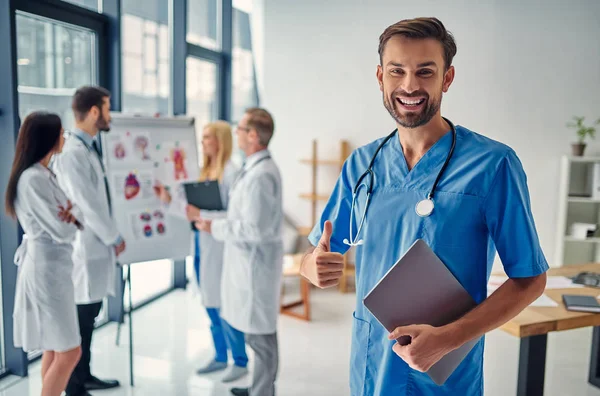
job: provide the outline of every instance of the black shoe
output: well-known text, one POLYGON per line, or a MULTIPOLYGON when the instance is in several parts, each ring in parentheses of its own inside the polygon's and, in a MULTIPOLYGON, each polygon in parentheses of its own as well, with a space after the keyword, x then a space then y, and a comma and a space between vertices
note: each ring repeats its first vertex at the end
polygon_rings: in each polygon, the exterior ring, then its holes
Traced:
POLYGON ((87 391, 94 390, 101 390, 115 388, 120 386, 119 381, 115 380, 101 380, 93 376, 91 376, 85 383, 84 385, 87 391))
POLYGON ((233 395, 238 396, 249 396, 249 389, 247 388, 233 388, 230 390, 233 395))
POLYGON ((66 396, 94 396, 89 393, 90 392, 85 391, 84 393, 74 394, 66 393, 66 396))

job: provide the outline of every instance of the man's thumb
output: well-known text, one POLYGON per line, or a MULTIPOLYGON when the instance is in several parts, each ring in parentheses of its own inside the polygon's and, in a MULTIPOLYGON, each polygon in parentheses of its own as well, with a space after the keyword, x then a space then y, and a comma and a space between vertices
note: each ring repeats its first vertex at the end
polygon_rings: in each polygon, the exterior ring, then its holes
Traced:
POLYGON ((322 249, 326 251, 330 251, 330 241, 333 230, 333 226, 331 222, 332 221, 327 220, 324 225, 323 233, 320 240, 319 244, 322 249))

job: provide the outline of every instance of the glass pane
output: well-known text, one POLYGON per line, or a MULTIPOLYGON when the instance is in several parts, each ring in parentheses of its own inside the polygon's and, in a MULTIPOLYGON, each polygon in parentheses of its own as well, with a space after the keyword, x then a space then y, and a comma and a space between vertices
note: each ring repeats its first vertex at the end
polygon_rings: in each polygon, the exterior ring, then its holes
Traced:
POLYGON ((168 29, 167 27, 163 25, 160 29, 159 40, 159 60, 162 61, 168 61, 169 57, 169 42, 168 29))
POLYGON ((233 0, 232 5, 234 9, 237 9, 250 14, 252 13, 253 4, 253 0, 233 0))
MULTIPOLYGON (((154 261, 133 264, 130 267, 132 271, 131 275, 132 281, 132 302, 134 307, 162 292, 169 290, 173 284, 173 262, 170 260, 158 260, 154 261)), ((127 286, 124 295, 124 307, 129 310, 129 294, 127 286)), ((125 277, 127 269, 124 269, 124 277, 125 277)))
POLYGON ((221 49, 220 27, 221 15, 220 6, 222 0, 188 0, 187 17, 187 42, 210 49, 217 50, 221 49))
POLYGON ((128 28, 127 34, 122 34, 122 46, 124 54, 135 54, 142 55, 142 48, 140 44, 142 42, 143 32, 142 27, 143 21, 141 18, 131 15, 123 15, 122 20, 123 26, 127 26, 128 28))
POLYGON ((145 33, 151 35, 156 35, 158 30, 158 26, 156 22, 145 20, 144 23, 145 29, 145 33))
POLYGON ((170 92, 170 81, 168 77, 170 73, 169 59, 168 26, 168 10, 169 0, 149 0, 145 1, 129 0, 122 0, 122 35, 123 39, 122 66, 123 95, 122 100, 122 111, 127 113, 162 114, 168 114, 168 100, 170 92))
POLYGON ((156 40, 156 36, 146 36, 144 42, 144 46, 145 50, 144 55, 144 67, 147 72, 152 71, 156 71, 158 65, 157 58, 156 47, 157 45, 156 40))
POLYGON ((233 19, 233 39, 232 62, 232 121, 238 121, 243 115, 246 108, 258 105, 257 100, 257 90, 255 82, 255 74, 251 40, 250 19, 249 14, 234 8, 233 19))
POLYGON ((150 96, 156 96, 157 94, 157 88, 158 84, 157 79, 157 75, 153 73, 147 73, 145 74, 144 83, 144 93, 150 96))
POLYGON ((169 64, 166 62, 161 62, 159 66, 159 93, 161 97, 168 98, 169 94, 169 64))
POLYGON ((36 110, 45 110, 55 112, 61 116, 65 128, 71 128, 74 123, 71 107, 71 98, 76 88, 82 85, 97 83, 95 70, 96 40, 94 32, 81 28, 19 12, 16 17, 18 73, 19 112, 22 119, 30 112, 36 110))
MULTIPOLYGON (((186 86, 187 108, 187 113, 191 116, 195 117, 195 121, 199 154, 202 152, 201 144, 201 137, 203 126, 212 121, 216 120, 219 114, 217 85, 218 77, 218 69, 216 64, 205 60, 189 57, 186 63, 187 81, 186 86)), ((203 158, 200 154, 198 158, 203 158)))
POLYGON ((64 1, 81 6, 88 8, 95 11, 101 11, 101 4, 102 0, 62 0, 64 1))
POLYGON ((126 73, 127 78, 123 78, 123 90, 126 92, 141 94, 143 90, 143 73, 141 72, 142 68, 142 58, 140 54, 139 56, 133 55, 124 55, 124 63, 128 64, 133 70, 140 71, 137 73, 126 73))

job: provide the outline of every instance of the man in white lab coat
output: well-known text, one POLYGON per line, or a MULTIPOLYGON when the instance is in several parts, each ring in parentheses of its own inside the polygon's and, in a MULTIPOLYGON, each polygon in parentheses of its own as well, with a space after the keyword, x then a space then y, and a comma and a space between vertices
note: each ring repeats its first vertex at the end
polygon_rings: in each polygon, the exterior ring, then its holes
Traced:
POLYGON ((264 109, 255 108, 247 110, 237 127, 238 146, 247 155, 243 167, 231 189, 227 218, 215 220, 200 219, 196 224, 197 229, 212 233, 215 239, 225 242, 224 260, 222 278, 222 318, 232 327, 246 334, 246 343, 254 352, 255 357, 252 385, 250 389, 236 387, 230 391, 235 395, 270 396, 275 395, 275 383, 278 367, 277 317, 278 319, 283 256, 282 229, 283 225, 282 192, 280 173, 267 148, 274 131, 274 123, 270 114, 264 109))
POLYGON ((74 244, 73 260, 74 264, 73 277, 81 338, 82 356, 69 381, 66 390, 68 396, 90 396, 88 391, 118 387, 120 382, 113 380, 101 380, 91 374, 90 368, 92 335, 96 318, 100 313, 103 299, 109 294, 114 295, 116 258, 125 248, 125 243, 119 232, 111 215, 110 200, 105 173, 99 150, 99 132, 110 130, 110 92, 100 87, 86 86, 78 89, 73 97, 72 104, 76 125, 70 136, 66 139, 62 153, 55 158, 53 165, 60 185, 70 200, 81 209, 84 215, 84 229, 78 232, 74 244))

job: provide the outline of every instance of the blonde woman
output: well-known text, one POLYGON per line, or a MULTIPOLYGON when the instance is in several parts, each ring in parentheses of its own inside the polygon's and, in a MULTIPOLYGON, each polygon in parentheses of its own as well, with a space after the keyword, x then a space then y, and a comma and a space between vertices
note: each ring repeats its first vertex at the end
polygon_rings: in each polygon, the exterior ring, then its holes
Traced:
MULTIPOLYGON (((223 378, 223 382, 234 381, 248 373, 247 366, 248 360, 245 347, 244 334, 232 328, 221 318, 219 310, 221 301, 221 278, 224 246, 222 242, 216 241, 210 233, 194 231, 194 264, 196 280, 200 290, 203 302, 211 321, 211 330, 216 354, 213 360, 197 371, 199 375, 227 369, 228 349, 231 353, 234 364, 223 378)), ((187 204, 183 188, 178 188, 173 197, 160 183, 155 189, 156 193, 161 201, 169 207, 169 213, 186 218, 191 221, 196 220, 200 214, 203 218, 213 218, 225 217, 229 194, 229 190, 238 173, 235 165, 231 162, 232 146, 232 134, 230 125, 224 121, 216 121, 205 126, 202 137, 203 163, 200 173, 200 181, 211 180, 218 180, 225 211, 201 211, 197 208, 187 204)))

